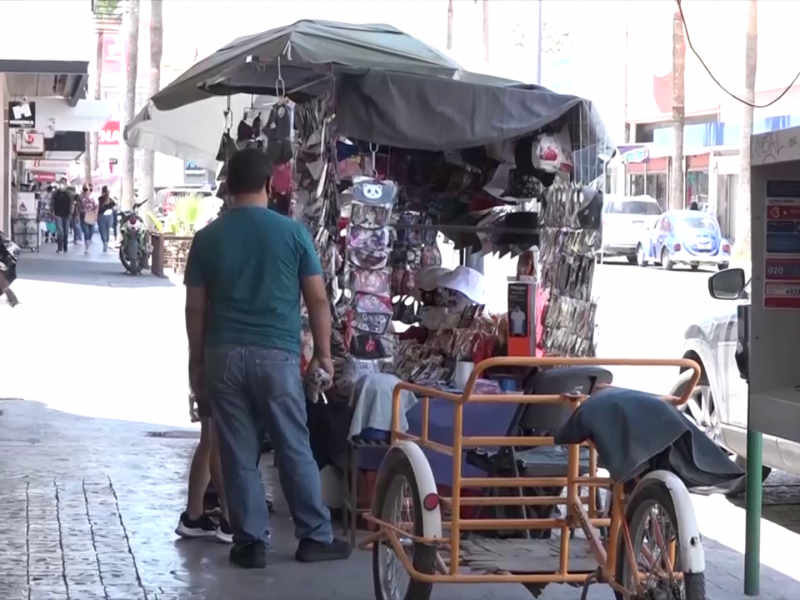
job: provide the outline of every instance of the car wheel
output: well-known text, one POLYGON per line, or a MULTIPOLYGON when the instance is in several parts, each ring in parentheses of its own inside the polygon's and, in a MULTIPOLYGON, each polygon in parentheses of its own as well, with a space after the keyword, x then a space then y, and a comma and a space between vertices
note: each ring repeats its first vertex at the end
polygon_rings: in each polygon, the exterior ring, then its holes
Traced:
POLYGON ((699 268, 699 264, 691 264, 690 267, 692 271, 697 271, 699 268))
MULTIPOLYGON (((681 408, 689 419, 710 439, 719 445, 721 430, 720 416, 715 403, 707 375, 701 365, 702 373, 699 382, 691 394, 686 404, 681 408)), ((683 391, 682 386, 678 392, 671 395, 679 396, 683 391)), ((682 384, 687 385, 688 380, 682 384)))
POLYGON ((648 263, 645 254, 643 247, 640 243, 637 247, 637 252, 636 257, 638 266, 642 267, 646 267, 648 263))
MULTIPOLYGON (((741 477, 734 485, 730 487, 726 493, 727 496, 737 496, 745 493, 746 489, 746 477, 741 477)), ((735 460, 736 464, 746 472, 747 468, 747 463, 746 459, 738 455, 735 460)), ((770 474, 772 469, 766 466, 762 466, 762 483, 767 479, 770 474)))
POLYGON ((672 270, 674 265, 670 258, 667 248, 662 248, 661 257, 661 265, 664 270, 672 270))
POLYGON ((627 255, 626 258, 629 264, 637 264, 638 262, 638 257, 635 255, 627 255))
POLYGON ((729 268, 729 263, 720 263, 718 266, 718 270, 721 271, 725 270, 729 268))

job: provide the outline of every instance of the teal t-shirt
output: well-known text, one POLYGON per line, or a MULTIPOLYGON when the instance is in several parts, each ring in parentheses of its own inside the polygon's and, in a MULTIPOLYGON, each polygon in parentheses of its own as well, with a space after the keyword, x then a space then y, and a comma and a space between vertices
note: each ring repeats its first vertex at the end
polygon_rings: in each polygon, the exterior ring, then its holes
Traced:
POLYGON ((206 346, 217 346, 222 344, 245 345, 300 353, 301 322, 300 309, 302 279, 321 274, 321 266, 309 232, 302 224, 267 208, 257 207, 231 208, 195 235, 187 261, 184 282, 187 287, 204 287, 209 301, 206 329, 206 346))

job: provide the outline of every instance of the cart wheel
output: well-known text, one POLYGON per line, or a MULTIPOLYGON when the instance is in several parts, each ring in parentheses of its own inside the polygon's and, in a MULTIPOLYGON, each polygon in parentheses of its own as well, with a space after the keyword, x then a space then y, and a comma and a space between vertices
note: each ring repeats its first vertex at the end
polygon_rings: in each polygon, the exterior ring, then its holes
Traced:
MULTIPOLYGON (((422 536, 424 532, 421 517, 422 508, 420 495, 413 470, 406 457, 395 462, 386 474, 385 483, 376 485, 376 512, 380 519, 399 528, 413 524, 414 535, 422 536)), ((388 539, 373 543, 373 575, 376 600, 430 600, 433 584, 416 581, 405 570, 388 539)), ((432 575, 435 571, 436 551, 433 547, 414 542, 408 538, 400 541, 413 565, 418 572, 432 575)))
MULTIPOLYGON (((668 598, 672 600, 706 600, 704 573, 684 573, 682 582, 666 576, 669 571, 669 550, 670 540, 675 542, 675 563, 672 570, 675 574, 681 572, 681 561, 679 548, 677 542, 679 534, 675 510, 671 495, 665 485, 660 482, 650 482, 637 492, 626 509, 626 516, 635 558, 639 572, 648 575, 643 583, 646 597, 668 598), (656 565, 653 565, 647 557, 648 553, 656 565)), ((616 581, 629 590, 633 589, 635 579, 630 567, 625 545, 624 535, 620 534, 616 570, 616 581)), ((617 600, 622 600, 622 596, 615 591, 617 600)))

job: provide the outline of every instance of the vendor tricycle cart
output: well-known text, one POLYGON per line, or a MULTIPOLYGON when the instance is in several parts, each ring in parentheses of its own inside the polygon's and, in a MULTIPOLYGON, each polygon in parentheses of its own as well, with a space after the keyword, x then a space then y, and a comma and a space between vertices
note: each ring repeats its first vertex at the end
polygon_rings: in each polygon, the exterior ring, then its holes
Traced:
POLYGON ((585 599, 591 583, 600 582, 611 586, 620 600, 705 600, 704 553, 693 507, 686 485, 679 476, 653 459, 625 482, 598 476, 598 455, 591 432, 584 443, 556 446, 559 434, 549 436, 551 423, 540 429, 517 423, 520 431, 497 437, 464 435, 462 424, 464 407, 469 403, 517 403, 523 413, 534 406, 566 409, 569 420, 591 396, 594 411, 603 410, 602 396, 615 393, 596 373, 611 374, 599 366, 662 366, 694 371, 682 397, 659 398, 629 390, 632 403, 643 397, 671 411, 685 403, 700 378, 700 367, 692 360, 561 358, 493 358, 477 364, 462 395, 406 383, 397 384, 393 399, 392 445, 379 470, 370 520, 379 530, 362 542, 362 547, 372 546, 374 583, 377 600, 428 600, 434 583, 521 583, 537 597, 548 583, 570 584, 582 588, 585 599), (556 393, 489 395, 472 394, 475 382, 487 368, 532 367, 568 382, 570 372, 587 382, 556 393), (440 495, 426 453, 433 452, 466 459, 468 465, 477 448, 490 449, 494 457, 511 450, 514 476, 462 477, 462 460, 452 460, 452 497, 440 495), (561 476, 528 476, 517 456, 548 446, 561 449, 566 457, 561 476), (452 446, 429 439, 428 417, 431 398, 447 400, 455 405, 452 446), (419 436, 400 431, 400 390, 410 390, 421 399, 423 418, 419 436), (509 508, 522 518, 506 518, 509 508))

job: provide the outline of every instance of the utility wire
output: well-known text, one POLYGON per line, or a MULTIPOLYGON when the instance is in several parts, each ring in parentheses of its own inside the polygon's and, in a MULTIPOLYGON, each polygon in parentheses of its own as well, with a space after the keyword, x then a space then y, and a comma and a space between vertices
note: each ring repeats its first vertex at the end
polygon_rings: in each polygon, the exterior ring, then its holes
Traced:
POLYGON ((730 97, 739 102, 750 107, 762 109, 773 105, 783 98, 800 78, 800 72, 795 76, 787 88, 782 92, 771 102, 761 105, 753 104, 737 96, 728 90, 713 74, 702 58, 695 49, 692 43, 687 23, 686 22, 682 6, 682 0, 676 0, 676 1, 685 33, 686 41, 693 54, 694 54, 708 74, 717 86, 730 97))

